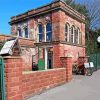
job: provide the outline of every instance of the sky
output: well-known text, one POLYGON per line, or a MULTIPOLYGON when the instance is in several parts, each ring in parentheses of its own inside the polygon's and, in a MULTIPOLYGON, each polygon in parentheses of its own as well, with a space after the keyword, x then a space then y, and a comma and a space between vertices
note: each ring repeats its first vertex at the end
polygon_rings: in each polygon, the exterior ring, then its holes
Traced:
MULTIPOLYGON (((40 6, 44 5, 51 2, 53 0, 0 0, 0 34, 10 34, 10 25, 7 23, 10 21, 10 17, 13 16, 14 16, 27 11, 28 10, 39 7, 40 6)), ((81 0, 76 0, 79 1, 83 1, 81 0)))

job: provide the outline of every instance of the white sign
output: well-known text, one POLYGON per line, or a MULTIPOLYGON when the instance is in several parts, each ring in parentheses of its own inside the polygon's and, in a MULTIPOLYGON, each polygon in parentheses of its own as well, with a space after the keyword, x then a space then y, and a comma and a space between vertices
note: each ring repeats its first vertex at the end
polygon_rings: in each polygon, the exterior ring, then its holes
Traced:
POLYGON ((93 62, 90 62, 90 67, 93 68, 94 66, 93 62))
POLYGON ((93 68, 94 66, 93 62, 87 62, 89 63, 84 63, 84 67, 87 68, 91 68, 89 67, 93 68))
POLYGON ((100 44, 100 35, 97 39, 97 40, 100 44))
POLYGON ((89 63, 84 63, 84 67, 87 68, 89 68, 89 66, 90 68, 89 63))
POLYGON ((16 41, 16 38, 15 40, 11 40, 6 42, 0 52, 0 55, 7 54, 13 55, 12 54, 12 48, 14 45, 16 41))

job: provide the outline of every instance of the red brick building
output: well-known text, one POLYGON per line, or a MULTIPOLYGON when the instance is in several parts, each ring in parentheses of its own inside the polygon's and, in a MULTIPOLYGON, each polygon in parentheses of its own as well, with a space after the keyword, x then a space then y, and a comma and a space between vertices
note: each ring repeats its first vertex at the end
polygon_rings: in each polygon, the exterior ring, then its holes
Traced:
POLYGON ((11 34, 15 36, 19 36, 24 38, 33 39, 34 41, 34 48, 33 48, 35 53, 34 54, 34 62, 38 63, 38 61, 39 60, 45 60, 45 69, 53 68, 57 68, 61 67, 61 64, 60 57, 72 57, 73 59, 73 61, 77 61, 79 57, 85 57, 85 17, 73 9, 62 1, 60 0, 54 0, 56 1, 52 2, 51 3, 38 8, 30 10, 22 14, 15 16, 11 17, 10 26, 11 24, 11 34), (38 51, 39 50, 40 50, 40 54, 39 59, 36 55, 38 51), (39 49, 37 49, 38 47, 39 49))
MULTIPOLYGON (((19 37, 18 41, 16 44, 16 46, 18 42, 21 52, 19 55, 14 55, 14 52, 12 55, 3 57, 4 61, 4 70, 6 94, 6 99, 9 100, 27 100, 27 98, 37 93, 45 90, 65 83, 71 80, 72 78, 72 64, 77 61, 82 63, 83 59, 85 56, 85 17, 73 9, 61 0, 56 0, 48 4, 38 8, 34 9, 31 10, 19 15, 11 17, 11 21, 9 22, 11 26, 11 36, 0 35, 0 42, 9 39, 13 37, 19 37), (39 70, 49 69, 50 70, 40 71, 31 71, 32 69, 32 62, 38 64, 39 68, 39 70)), ((11 51, 16 51, 16 47, 11 51)))

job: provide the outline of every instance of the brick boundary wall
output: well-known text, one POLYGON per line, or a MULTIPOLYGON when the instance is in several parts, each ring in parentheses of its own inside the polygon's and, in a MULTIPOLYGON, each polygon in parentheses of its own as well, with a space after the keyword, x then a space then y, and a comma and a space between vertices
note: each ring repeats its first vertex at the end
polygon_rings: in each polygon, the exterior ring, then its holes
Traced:
POLYGON ((67 82, 72 79, 71 70, 71 63, 70 59, 65 59, 66 63, 70 63, 66 65, 68 66, 64 68, 58 68, 49 70, 33 72, 34 71, 23 71, 24 62, 23 61, 21 58, 22 57, 4 57, 4 61, 5 75, 6 96, 6 100, 22 100, 28 97, 33 95, 34 94, 41 92, 44 90, 60 85, 66 82, 67 82), (70 71, 67 71, 68 70, 70 71))
POLYGON ((24 74, 26 73, 23 74, 22 83, 22 89, 23 93, 22 94, 24 99, 27 100, 27 98, 33 95, 41 92, 50 88, 63 84, 66 82, 66 69, 64 68, 60 68, 58 69, 53 69, 45 71, 34 72, 32 73, 28 73, 24 74))

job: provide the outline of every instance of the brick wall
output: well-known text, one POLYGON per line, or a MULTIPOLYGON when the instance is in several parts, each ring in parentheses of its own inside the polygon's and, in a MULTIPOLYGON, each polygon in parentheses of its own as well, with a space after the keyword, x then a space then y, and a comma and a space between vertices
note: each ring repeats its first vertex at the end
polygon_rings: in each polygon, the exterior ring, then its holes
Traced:
POLYGON ((72 80, 72 57, 60 57, 61 63, 64 68, 66 68, 66 80, 67 82, 72 80))
POLYGON ((6 100, 23 100, 23 98, 26 98, 34 94, 38 93, 42 91, 56 86, 64 83, 67 81, 71 80, 72 75, 71 70, 72 66, 70 65, 72 64, 70 59, 68 60, 65 59, 66 62, 64 63, 67 63, 65 67, 66 68, 61 68, 48 70, 35 72, 31 71, 23 71, 23 67, 25 66, 22 58, 18 57, 13 57, 7 56, 9 57, 4 57, 4 61, 5 75, 6 94, 6 100))
POLYGON ((78 46, 72 45, 61 44, 59 45, 60 49, 60 55, 59 53, 60 57, 67 56, 71 56, 73 61, 73 62, 78 60, 79 57, 85 57, 86 55, 85 47, 78 46))
MULTIPOLYGON (((34 43, 35 42, 31 39, 21 38, 20 37, 18 41, 20 45, 20 46, 24 46, 33 47, 34 43)), ((5 40, 10 39, 14 37, 15 36, 9 35, 0 35, 0 41, 7 41, 5 40)))
POLYGON ((72 58, 72 63, 75 63, 73 62, 78 61, 79 57, 86 57, 85 51, 85 47, 75 46, 76 45, 71 46, 73 45, 61 44, 56 44, 58 45, 54 45, 53 48, 53 66, 54 68, 58 68, 62 67, 60 59, 60 57, 67 57, 71 56, 72 58))
POLYGON ((33 37, 36 41, 36 38, 34 38, 34 35, 37 36, 38 30, 38 24, 41 23, 42 23, 43 27, 44 28, 47 22, 50 21, 52 24, 52 40, 55 41, 59 41, 57 40, 64 41, 65 41, 65 24, 68 23, 69 23, 70 27, 71 30, 71 26, 74 25, 76 29, 79 28, 82 35, 82 37, 81 41, 82 41, 81 45, 85 45, 85 24, 82 22, 81 22, 74 18, 70 16, 64 12, 60 10, 56 10, 58 11, 53 11, 52 13, 50 12, 47 14, 41 16, 41 14, 39 17, 30 19, 29 18, 28 22, 23 22, 19 23, 18 21, 18 25, 16 24, 12 24, 12 28, 15 27, 16 27, 15 30, 13 29, 12 34, 15 35, 16 35, 15 31, 17 31, 18 26, 19 24, 21 28, 25 23, 28 23, 29 33, 31 39, 33 37), (46 17, 49 17, 49 19, 46 19, 46 17), (34 30, 32 33, 31 30, 34 30))
POLYGON ((58 85, 62 84, 66 82, 66 69, 64 68, 60 68, 62 69, 55 69, 44 71, 35 72, 29 73, 31 72, 27 73, 29 72, 24 73, 26 72, 23 73, 22 84, 22 88, 23 94, 22 92, 23 97, 26 97, 27 99, 27 96, 31 96, 31 95, 42 91, 58 85))
POLYGON ((21 59, 18 57, 6 57, 4 58, 4 62, 5 76, 5 82, 6 88, 5 86, 6 90, 6 100, 22 100, 22 90, 21 92, 22 84, 22 80, 21 82, 22 78, 22 66, 23 62, 22 64, 22 59, 21 59))

